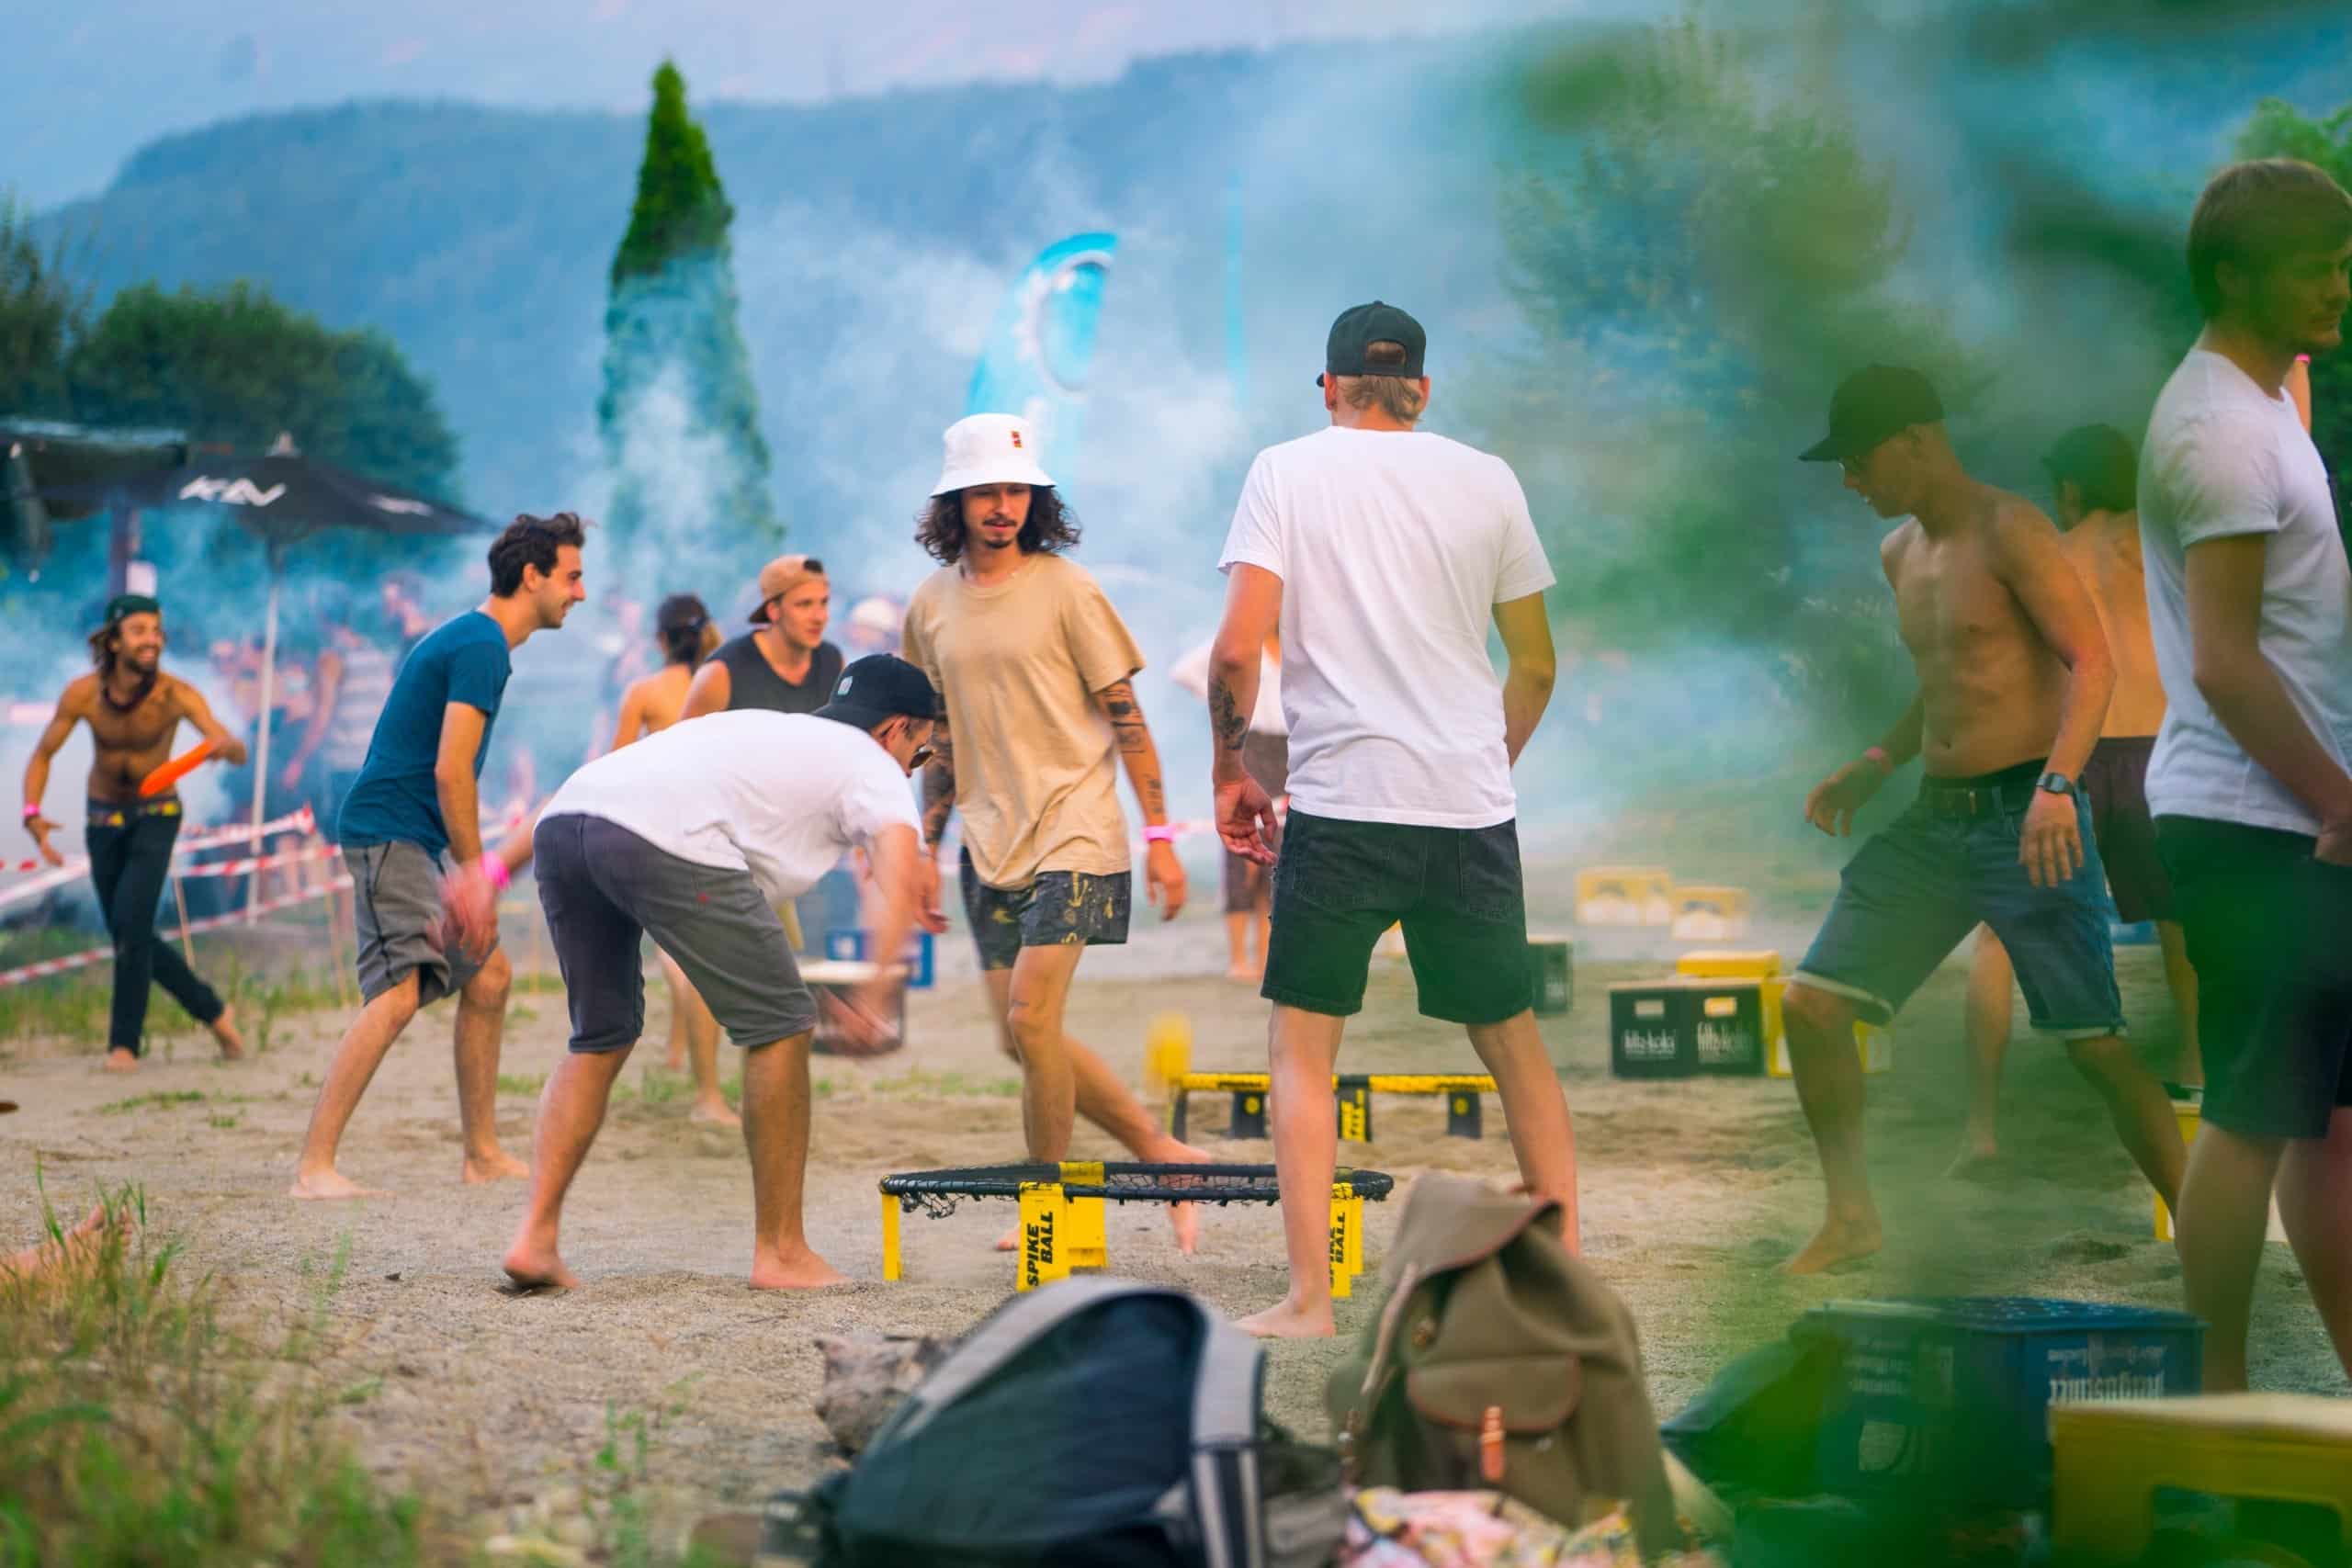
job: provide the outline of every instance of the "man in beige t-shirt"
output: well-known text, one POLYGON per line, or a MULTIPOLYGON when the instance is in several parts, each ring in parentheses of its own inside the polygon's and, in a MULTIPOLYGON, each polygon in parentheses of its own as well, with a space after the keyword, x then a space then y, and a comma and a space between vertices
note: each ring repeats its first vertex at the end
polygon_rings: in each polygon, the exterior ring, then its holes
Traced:
MULTIPOLYGON (((1028 1159, 1054 1163, 1067 1156, 1078 1111, 1148 1162, 1207 1158, 1168 1136, 1094 1052, 1062 1033, 1067 998, 1085 946, 1125 942, 1130 913, 1132 852, 1114 780, 1122 758, 1143 814, 1148 893, 1170 919, 1185 902, 1185 877, 1168 827, 1159 761, 1130 682, 1144 662, 1131 635, 1090 573, 1059 553, 1077 542, 1078 527, 1038 461, 1029 428, 1013 415, 974 414, 947 430, 945 467, 916 538, 943 567, 915 591, 905 618, 901 655, 928 674, 944 706, 924 781, 923 835, 936 887, 936 857, 952 812, 965 818, 959 882, 1005 1051, 1022 1065, 1028 1159)), ((1195 1222, 1184 1204, 1175 1211, 1180 1247, 1192 1250, 1195 1222)))

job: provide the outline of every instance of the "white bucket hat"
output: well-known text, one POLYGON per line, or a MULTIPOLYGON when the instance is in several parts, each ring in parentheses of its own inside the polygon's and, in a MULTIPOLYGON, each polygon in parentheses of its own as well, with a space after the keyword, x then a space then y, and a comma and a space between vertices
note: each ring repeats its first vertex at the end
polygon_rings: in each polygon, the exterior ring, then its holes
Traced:
POLYGON ((1024 484, 1038 488, 1052 488, 1055 482, 1037 463, 1035 440, 1027 423, 1015 415, 998 413, 969 414, 948 428, 944 434, 944 466, 933 495, 938 497, 982 484, 1024 484))

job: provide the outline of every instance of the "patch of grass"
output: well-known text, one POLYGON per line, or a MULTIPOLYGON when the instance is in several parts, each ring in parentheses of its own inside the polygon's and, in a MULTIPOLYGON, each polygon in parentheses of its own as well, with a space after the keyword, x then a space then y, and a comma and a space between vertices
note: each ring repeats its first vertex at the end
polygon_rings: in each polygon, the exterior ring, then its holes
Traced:
POLYGON ((99 1113, 124 1113, 146 1108, 168 1108, 183 1104, 204 1102, 209 1096, 202 1090, 151 1091, 97 1107, 99 1113))
POLYGON ((545 1086, 547 1074, 499 1074, 495 1081, 495 1089, 498 1094, 528 1097, 537 1097, 545 1086))
POLYGON ((635 1097, 640 1104, 649 1107, 667 1105, 690 1093, 693 1087, 689 1077, 650 1065, 639 1076, 635 1086, 635 1097))
POLYGON ((236 1128, 241 1122, 241 1113, 216 1113, 208 1118, 208 1124, 216 1129, 227 1130, 236 1128))
POLYGON ((1022 1080, 1017 1077, 986 1077, 953 1071, 942 1073, 912 1068, 902 1076, 875 1080, 867 1089, 875 1095, 896 1098, 1018 1098, 1022 1091, 1022 1080))
POLYGON ((510 1001, 505 1016, 507 1023, 511 1026, 536 1022, 540 1016, 537 1010, 526 1005, 510 1001))
MULTIPOLYGON (((263 1562, 393 1568, 463 1559, 459 1543, 438 1529, 424 1500, 375 1481, 334 1428, 331 1413, 353 1387, 331 1388, 321 1376, 315 1322, 246 1338, 245 1314, 222 1310, 210 1279, 188 1279, 172 1246, 155 1247, 144 1233, 108 1226, 103 1240, 46 1275, 0 1287, 0 1561, 10 1564, 159 1562, 224 1568, 263 1562)), ((143 1200, 134 1189, 107 1200, 111 1213, 143 1220, 143 1200)), ((51 1213, 51 1240, 63 1232, 51 1213)))

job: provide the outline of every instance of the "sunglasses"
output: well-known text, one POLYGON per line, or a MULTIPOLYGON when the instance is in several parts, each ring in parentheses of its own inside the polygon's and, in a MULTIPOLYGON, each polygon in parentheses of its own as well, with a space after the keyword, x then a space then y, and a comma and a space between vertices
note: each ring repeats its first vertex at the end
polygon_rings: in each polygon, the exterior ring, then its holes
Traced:
POLYGON ((910 770, 918 769, 925 765, 936 756, 935 747, 926 744, 916 749, 910 756, 909 763, 910 770))

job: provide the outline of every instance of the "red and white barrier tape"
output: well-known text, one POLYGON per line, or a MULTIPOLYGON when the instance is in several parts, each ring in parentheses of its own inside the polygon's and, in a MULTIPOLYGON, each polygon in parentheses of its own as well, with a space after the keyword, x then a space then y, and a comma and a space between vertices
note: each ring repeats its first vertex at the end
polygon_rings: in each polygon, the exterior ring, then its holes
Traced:
MULTIPOLYGON (((53 976, 111 960, 114 955, 111 944, 39 962, 0 972, 0 989, 34 980, 53 976)), ((254 914, 272 913, 321 897, 329 893, 349 890, 354 886, 347 876, 324 885, 256 904, 251 912, 254 914)), ((249 912, 242 908, 237 910, 192 921, 182 928, 157 933, 164 939, 171 940, 243 922, 249 912)))
MULTIPOLYGON (((51 868, 37 857, 27 857, 12 862, 0 862, 0 874, 41 874, 47 879, 42 889, 11 888, 0 893, 0 905, 86 874, 86 857, 70 856, 63 866, 51 868)), ((251 841, 256 835, 250 824, 201 828, 183 834, 175 846, 175 855, 192 853, 229 844, 251 841)), ((298 811, 262 824, 258 837, 268 837, 290 831, 306 835, 315 832, 315 818, 307 806, 298 811)))
POLYGON ((336 845, 321 843, 276 854, 205 863, 180 871, 175 874, 182 880, 238 874, 334 858, 341 852, 336 845))

